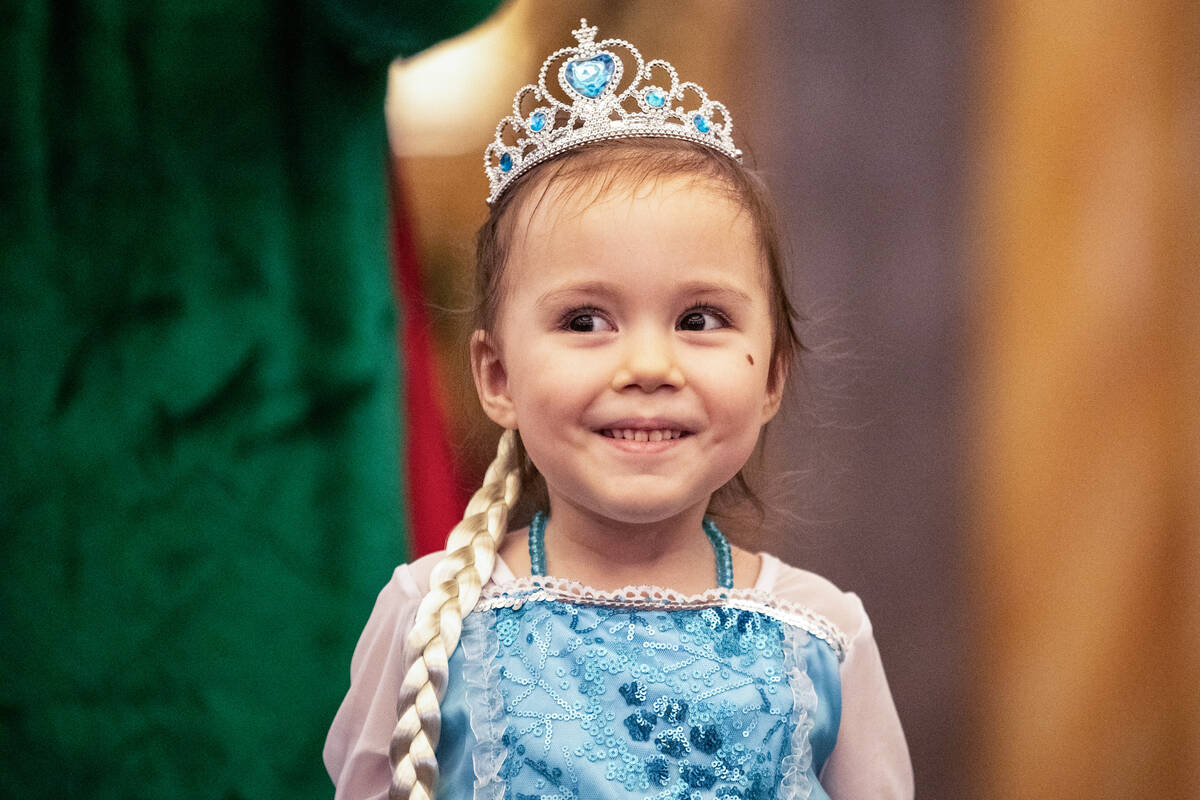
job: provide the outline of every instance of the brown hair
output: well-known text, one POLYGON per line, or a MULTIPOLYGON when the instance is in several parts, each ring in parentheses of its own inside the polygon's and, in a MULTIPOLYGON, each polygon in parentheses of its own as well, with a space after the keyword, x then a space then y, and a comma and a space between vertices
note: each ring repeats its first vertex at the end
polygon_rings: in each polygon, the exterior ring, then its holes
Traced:
MULTIPOLYGON (((778 217, 765 184, 757 173, 704 145, 668 138, 628 138, 591 143, 571 150, 531 169, 492 204, 489 216, 479 230, 476 242, 476 327, 493 334, 503 291, 503 279, 519 218, 537 211, 551 187, 570 181, 563 191, 571 196, 590 191, 595 199, 618 187, 635 189, 649 183, 684 176, 717 190, 741 206, 752 220, 768 275, 770 310, 773 335, 768 381, 772 387, 788 379, 794 359, 804 348, 795 329, 799 316, 789 296, 778 217)), ((764 507, 741 470, 714 498, 712 512, 747 501, 762 516, 764 507)), ((519 448, 524 480, 526 504, 544 504, 544 486, 523 448, 519 448)))

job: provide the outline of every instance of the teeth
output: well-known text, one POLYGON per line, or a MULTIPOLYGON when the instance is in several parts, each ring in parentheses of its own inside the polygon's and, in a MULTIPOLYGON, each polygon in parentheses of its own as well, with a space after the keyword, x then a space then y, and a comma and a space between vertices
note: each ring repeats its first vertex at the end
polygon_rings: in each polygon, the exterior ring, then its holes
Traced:
POLYGON ((655 442, 682 438, 683 432, 679 430, 649 430, 621 429, 606 429, 600 432, 606 437, 641 442, 655 442))

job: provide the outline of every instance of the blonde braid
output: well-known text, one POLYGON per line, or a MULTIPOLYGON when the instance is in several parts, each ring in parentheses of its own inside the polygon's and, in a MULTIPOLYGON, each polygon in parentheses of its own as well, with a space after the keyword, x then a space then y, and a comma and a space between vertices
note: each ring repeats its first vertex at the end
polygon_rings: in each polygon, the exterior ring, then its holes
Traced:
POLYGON ((398 719, 388 752, 392 771, 389 800, 432 800, 439 774, 435 751, 439 739, 441 719, 440 702, 445 692, 448 675, 448 658, 459 642, 463 613, 470 613, 493 570, 500 541, 506 531, 508 514, 520 491, 520 462, 516 431, 508 430, 501 437, 495 458, 486 473, 482 487, 472 496, 461 522, 449 533, 445 555, 432 570, 429 590, 421 602, 413 628, 408 637, 408 647, 418 655, 403 679, 397 704, 398 719))

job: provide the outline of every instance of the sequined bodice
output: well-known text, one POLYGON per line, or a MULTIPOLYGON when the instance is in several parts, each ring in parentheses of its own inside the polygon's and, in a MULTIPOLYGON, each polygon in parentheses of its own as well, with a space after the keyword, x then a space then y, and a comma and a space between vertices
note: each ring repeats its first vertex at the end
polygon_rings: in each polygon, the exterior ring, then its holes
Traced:
POLYGON ((840 715, 839 657, 845 644, 827 621, 804 609, 773 604, 770 597, 753 590, 715 589, 701 596, 682 597, 661 588, 599 593, 566 581, 539 577, 486 588, 475 611, 465 619, 461 643, 451 659, 451 679, 443 707, 443 729, 438 755, 443 777, 438 796, 513 800, 665 798, 744 800, 825 796, 816 777, 835 742, 840 715))

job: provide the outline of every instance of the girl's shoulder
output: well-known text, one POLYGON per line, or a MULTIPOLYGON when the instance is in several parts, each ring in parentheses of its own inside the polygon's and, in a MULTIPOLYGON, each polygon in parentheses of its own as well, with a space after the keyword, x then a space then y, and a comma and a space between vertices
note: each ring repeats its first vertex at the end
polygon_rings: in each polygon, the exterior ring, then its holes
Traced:
POLYGON ((862 600, 851 591, 843 591, 827 578, 785 563, 770 553, 759 553, 762 564, 754 590, 770 603, 809 622, 804 626, 834 646, 840 658, 845 658, 861 643, 870 641, 875 635, 862 600))
MULTIPOLYGON (((446 551, 440 550, 425 555, 414 560, 396 567, 385 591, 390 590, 402 597, 406 597, 420 601, 429 590, 431 573, 436 565, 444 558, 446 551)), ((512 573, 498 556, 490 582, 504 582, 512 580, 512 573)))
POLYGON ((419 600, 427 593, 430 581, 430 575, 434 567, 445 555, 445 550, 439 550, 416 559, 410 562, 401 564, 395 568, 389 586, 394 586, 396 590, 405 595, 414 596, 419 600))
POLYGON ((855 593, 843 591, 831 581, 816 573, 787 564, 775 556, 765 552, 760 552, 761 566, 755 589, 782 605, 806 609, 826 619, 847 638, 852 640, 870 631, 870 622, 860 598, 855 593))

